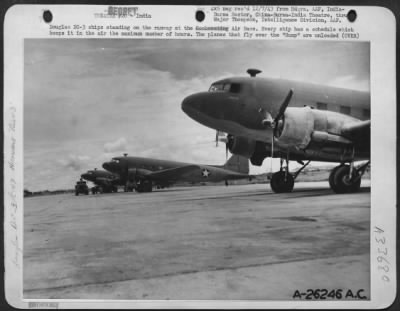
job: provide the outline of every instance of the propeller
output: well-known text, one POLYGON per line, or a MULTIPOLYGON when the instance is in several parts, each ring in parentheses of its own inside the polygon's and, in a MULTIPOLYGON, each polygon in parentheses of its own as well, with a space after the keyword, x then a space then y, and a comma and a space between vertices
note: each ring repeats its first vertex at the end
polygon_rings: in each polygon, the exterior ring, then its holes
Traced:
POLYGON ((279 110, 275 118, 272 118, 271 114, 268 112, 265 113, 265 117, 262 121, 263 126, 268 126, 272 128, 272 129, 276 129, 275 128, 281 118, 283 117, 293 95, 293 89, 290 89, 288 93, 280 106, 279 110))
POLYGON ((273 169, 272 166, 272 162, 274 151, 274 146, 275 134, 276 128, 280 119, 283 117, 286 110, 290 102, 294 92, 291 88, 280 106, 279 110, 275 118, 272 118, 271 114, 267 111, 265 118, 262 122, 263 126, 268 126, 273 129, 273 133, 271 143, 271 174, 273 169))
POLYGON ((228 157, 229 145, 228 146, 229 142, 230 134, 227 134, 218 130, 216 132, 215 143, 216 141, 216 147, 218 147, 218 142, 223 142, 225 143, 226 157, 226 161, 228 157))
POLYGON ((279 110, 278 113, 274 119, 274 126, 276 126, 277 122, 283 117, 284 113, 288 106, 292 97, 293 93, 293 89, 290 89, 286 97, 281 105, 279 110))

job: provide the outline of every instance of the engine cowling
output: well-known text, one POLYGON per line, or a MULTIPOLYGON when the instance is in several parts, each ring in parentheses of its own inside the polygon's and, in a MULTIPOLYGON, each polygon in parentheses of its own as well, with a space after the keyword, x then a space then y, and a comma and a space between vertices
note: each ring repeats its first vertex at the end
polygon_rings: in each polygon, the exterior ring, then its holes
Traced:
POLYGON ((297 149, 305 149, 311 141, 311 135, 314 129, 314 120, 313 115, 309 107, 302 108, 287 108, 283 116, 277 123, 274 131, 274 135, 277 140, 277 143, 282 147, 294 147, 297 149))
POLYGON ((314 142, 325 145, 338 144, 343 144, 347 145, 352 143, 351 141, 341 136, 341 131, 345 123, 357 121, 352 117, 335 112, 316 110, 306 106, 301 108, 287 108, 282 118, 277 123, 274 132, 274 136, 279 146, 285 148, 305 149, 312 142, 314 142))
POLYGON ((236 137, 232 135, 229 134, 227 138, 227 147, 231 154, 240 155, 244 157, 249 158, 253 155, 256 147, 256 142, 257 141, 242 137, 236 137))
POLYGON ((130 168, 128 171, 128 179, 131 180, 135 180, 140 179, 146 177, 146 175, 150 174, 151 172, 152 171, 140 168, 130 168))

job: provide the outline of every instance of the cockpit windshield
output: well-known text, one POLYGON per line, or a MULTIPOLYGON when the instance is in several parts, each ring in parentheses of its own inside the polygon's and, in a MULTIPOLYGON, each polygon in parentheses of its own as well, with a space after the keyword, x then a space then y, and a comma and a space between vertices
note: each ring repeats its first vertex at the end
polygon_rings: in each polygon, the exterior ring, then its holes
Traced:
POLYGON ((236 93, 240 93, 241 85, 238 83, 215 83, 217 84, 212 84, 210 88, 209 87, 209 92, 225 92, 236 93))
POLYGON ((113 158, 111 162, 119 164, 118 163, 121 161, 119 159, 113 158))

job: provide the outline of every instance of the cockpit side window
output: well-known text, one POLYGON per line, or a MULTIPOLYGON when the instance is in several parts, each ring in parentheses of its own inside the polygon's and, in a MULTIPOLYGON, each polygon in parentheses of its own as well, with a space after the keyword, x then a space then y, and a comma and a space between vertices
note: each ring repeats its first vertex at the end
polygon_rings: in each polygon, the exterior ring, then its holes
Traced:
POLYGON ((214 84, 209 88, 209 92, 223 92, 224 90, 224 84, 214 84))
POLYGON ((209 92, 225 92, 236 93, 240 93, 241 87, 242 86, 238 83, 217 83, 219 84, 214 84, 209 88, 209 92))
POLYGON ((241 87, 242 86, 238 83, 232 83, 230 86, 230 92, 233 93, 240 93, 241 87))

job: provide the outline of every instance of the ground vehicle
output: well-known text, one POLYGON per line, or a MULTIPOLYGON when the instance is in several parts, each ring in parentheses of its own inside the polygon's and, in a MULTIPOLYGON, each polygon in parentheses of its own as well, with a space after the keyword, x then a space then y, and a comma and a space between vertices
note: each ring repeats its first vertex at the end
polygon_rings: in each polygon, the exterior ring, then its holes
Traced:
POLYGON ((76 182, 75 189, 75 195, 77 196, 80 194, 78 193, 83 193, 87 195, 89 194, 89 189, 87 185, 86 181, 80 180, 76 182))

